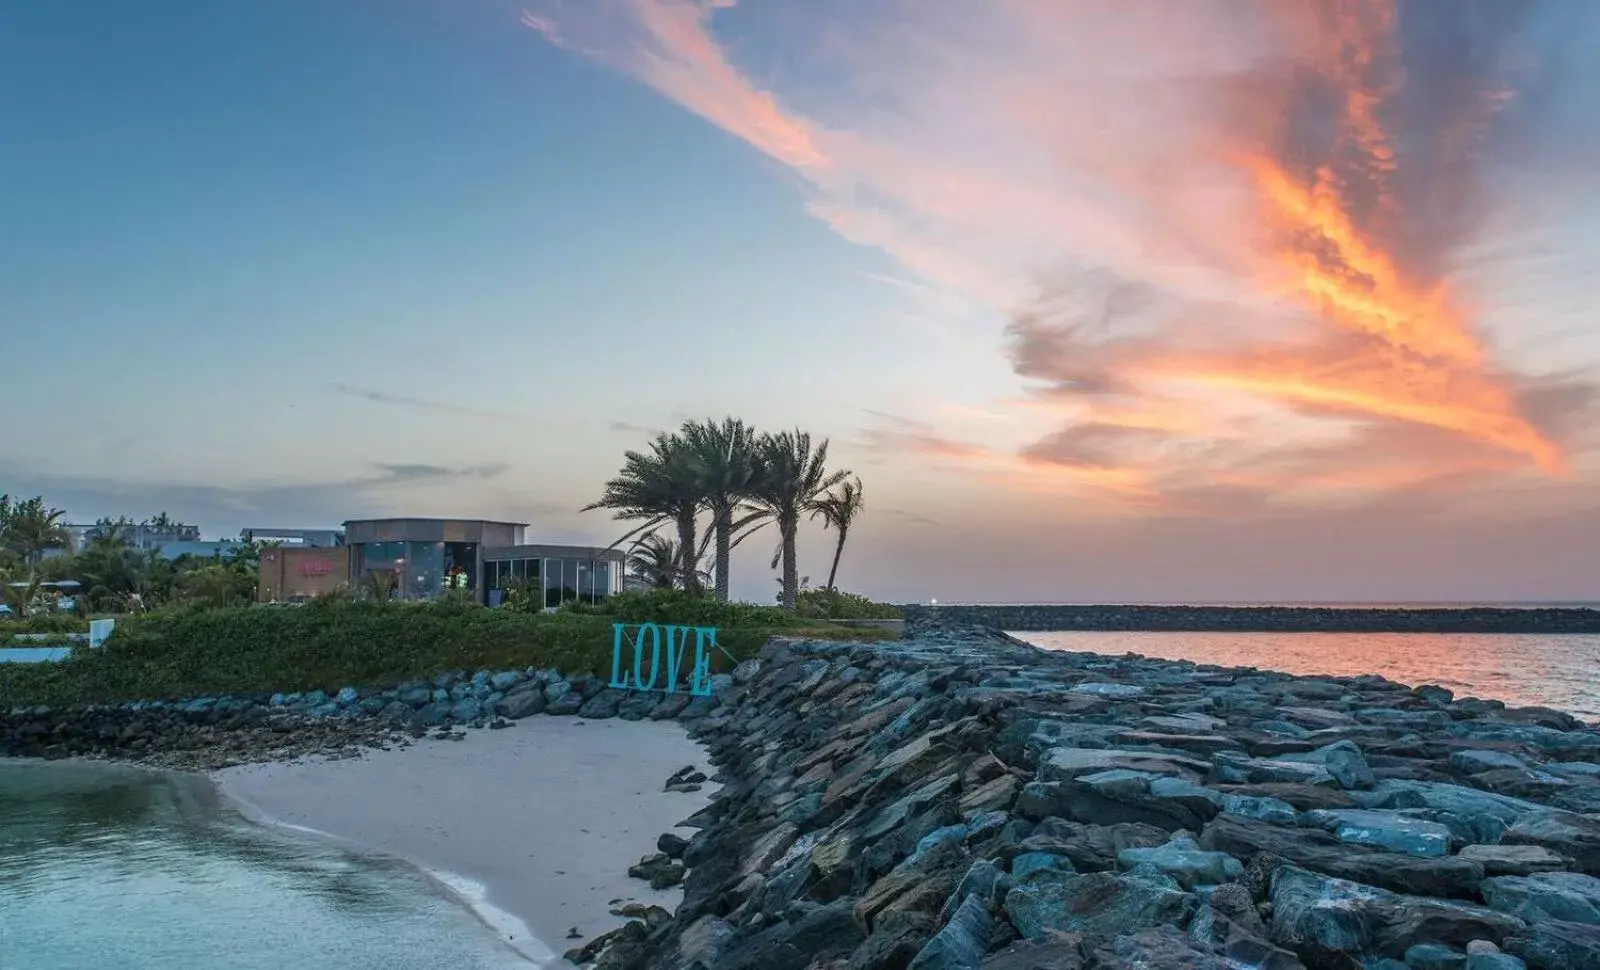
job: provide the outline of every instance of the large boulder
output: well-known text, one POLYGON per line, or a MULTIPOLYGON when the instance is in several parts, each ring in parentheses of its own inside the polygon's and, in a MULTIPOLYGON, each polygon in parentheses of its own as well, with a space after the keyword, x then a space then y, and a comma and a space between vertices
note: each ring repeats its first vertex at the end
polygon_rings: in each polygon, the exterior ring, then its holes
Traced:
POLYGON ((1030 881, 1016 886, 1006 896, 1003 908, 1020 933, 1027 939, 1044 939, 1054 932, 1075 932, 1091 938, 1108 937, 1141 929, 1186 922, 1195 904, 1195 898, 1183 892, 1175 881, 1164 877, 1099 872, 1080 875, 1058 871, 1036 872, 1030 881))
POLYGON ((1362 954, 1400 959, 1409 948, 1419 943, 1439 943, 1462 947, 1476 939, 1499 943, 1525 927, 1524 921, 1484 907, 1423 897, 1404 896, 1370 886, 1332 878, 1291 866, 1279 868, 1272 876, 1270 891, 1272 908, 1271 939, 1280 945, 1311 955, 1362 954))
POLYGON ((1485 872, 1481 864, 1454 856, 1423 858, 1342 842, 1334 836, 1316 829, 1279 826, 1225 814, 1207 824, 1199 844, 1247 860, 1259 854, 1280 858, 1303 868, 1358 883, 1377 886, 1404 893, 1474 899, 1485 872))
POLYGON ((1512 914, 1530 922, 1553 920, 1594 925, 1600 925, 1600 879, 1584 874, 1568 872, 1547 872, 1526 876, 1506 876, 1485 879, 1482 885, 1484 898, 1492 908, 1512 914))
POLYGON ((508 719, 517 720, 540 713, 546 708, 546 698, 537 684, 529 683, 512 691, 495 703, 494 708, 496 713, 508 719))
POLYGON ((1420 857, 1435 857, 1447 854, 1451 846, 1452 834, 1450 828, 1442 824, 1381 811, 1350 809, 1346 810, 1321 810, 1308 813, 1307 822, 1333 832, 1341 841, 1370 846, 1420 857))
POLYGON ((958 908, 947 924, 933 937, 911 962, 909 970, 978 970, 991 941, 995 927, 987 902, 978 895, 970 895, 958 908))

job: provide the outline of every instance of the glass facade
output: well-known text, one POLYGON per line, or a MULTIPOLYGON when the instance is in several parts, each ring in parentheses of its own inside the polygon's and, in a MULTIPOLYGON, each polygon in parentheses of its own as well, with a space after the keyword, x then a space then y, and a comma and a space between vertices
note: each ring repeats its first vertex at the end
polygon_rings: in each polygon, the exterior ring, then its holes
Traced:
POLYGON ((568 601, 594 602, 615 592, 614 563, 608 560, 550 558, 521 558, 486 562, 484 566, 486 590, 500 590, 504 594, 515 588, 527 586, 537 595, 542 594, 546 608, 553 609, 568 601))
POLYGON ((437 598, 449 586, 477 590, 476 560, 478 547, 476 543, 452 543, 420 541, 400 542, 396 541, 352 545, 353 580, 358 582, 373 572, 388 572, 394 575, 396 595, 401 599, 412 600, 437 598))

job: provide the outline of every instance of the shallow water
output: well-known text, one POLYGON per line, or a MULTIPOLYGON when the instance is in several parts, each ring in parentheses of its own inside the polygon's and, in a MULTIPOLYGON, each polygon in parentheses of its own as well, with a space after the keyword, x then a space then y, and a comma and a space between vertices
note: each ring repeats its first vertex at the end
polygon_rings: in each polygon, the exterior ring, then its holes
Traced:
POLYGON ((498 970, 530 966, 470 912, 421 873, 400 863, 358 856, 327 843, 256 826, 221 804, 204 778, 114 766, 0 761, 0 966, 8 970, 76 970, 226 967, 235 970, 322 966, 348 968, 498 970))
POLYGON ((1147 656, 1227 666, 1252 666, 1300 674, 1353 675, 1375 673, 1404 684, 1438 684, 1464 696, 1498 699, 1513 705, 1535 705, 1564 710, 1584 719, 1600 719, 1600 635, 1547 636, 1537 635, 1176 632, 1071 632, 1016 632, 1017 637, 1045 648, 1119 655, 1131 652, 1147 656))

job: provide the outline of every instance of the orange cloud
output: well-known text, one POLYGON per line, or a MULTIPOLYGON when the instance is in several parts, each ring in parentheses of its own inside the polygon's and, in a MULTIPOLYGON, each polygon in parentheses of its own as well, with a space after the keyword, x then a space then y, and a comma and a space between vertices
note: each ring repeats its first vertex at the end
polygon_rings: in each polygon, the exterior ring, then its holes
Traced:
POLYGON ((899 418, 863 433, 871 447, 963 465, 1016 490, 1104 492, 1139 508, 1215 507, 1193 501, 1391 491, 1568 471, 1572 464, 1571 414, 1591 403, 1585 392, 1529 408, 1539 378, 1518 371, 1497 347, 1490 321, 1475 316, 1454 267, 1488 203, 1478 169, 1501 116, 1517 106, 1514 58, 1492 56, 1515 41, 1520 22, 1506 14, 1421 4, 1402 17, 1398 0, 1151 0, 1131 7, 997 0, 976 16, 968 5, 942 1, 854 11, 847 30, 825 23, 816 50, 786 31, 784 84, 762 82, 713 31, 734 0, 538 0, 525 22, 556 43, 613 65, 794 170, 808 189, 807 210, 848 240, 885 251, 926 286, 1012 317, 1009 353, 1025 393, 990 424, 1037 429, 1032 444, 978 445, 899 418), (828 70, 829 84, 806 87, 807 67, 828 70), (1446 47, 1470 37, 1473 57, 1446 47))

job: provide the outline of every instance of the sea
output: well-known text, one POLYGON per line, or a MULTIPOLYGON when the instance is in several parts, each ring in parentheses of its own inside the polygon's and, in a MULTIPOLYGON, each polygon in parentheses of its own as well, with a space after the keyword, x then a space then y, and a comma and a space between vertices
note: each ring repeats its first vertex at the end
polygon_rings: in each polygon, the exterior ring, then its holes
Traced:
MULTIPOLYGON (((495 970, 535 966, 444 882, 396 860, 364 856, 324 840, 254 823, 225 803, 204 777, 98 764, 0 760, 0 967, 4 970, 181 970, 218 967, 241 970, 336 966, 348 970, 452 967, 458 970, 495 970)), ((1588 720, 1600 719, 1600 636, 1387 634, 1159 633, 1028 632, 1015 635, 1047 649, 1126 654, 1327 675, 1380 674, 1406 684, 1434 683, 1465 695, 1564 709, 1588 720)))
POLYGON ((529 970, 531 964, 437 880, 399 861, 363 856, 318 839, 255 824, 222 802, 204 777, 101 764, 0 760, 0 968, 7 970, 288 970, 323 967, 417 970, 529 970))
POLYGON ((1587 721, 1600 721, 1600 635, 1544 635, 1178 632, 1072 632, 1017 632, 1012 635, 1043 648, 1117 655, 1128 654, 1232 667, 1255 667, 1305 675, 1352 675, 1375 673, 1405 685, 1435 684, 1452 690, 1458 697, 1475 696, 1518 706, 1542 706, 1563 710, 1587 721))

